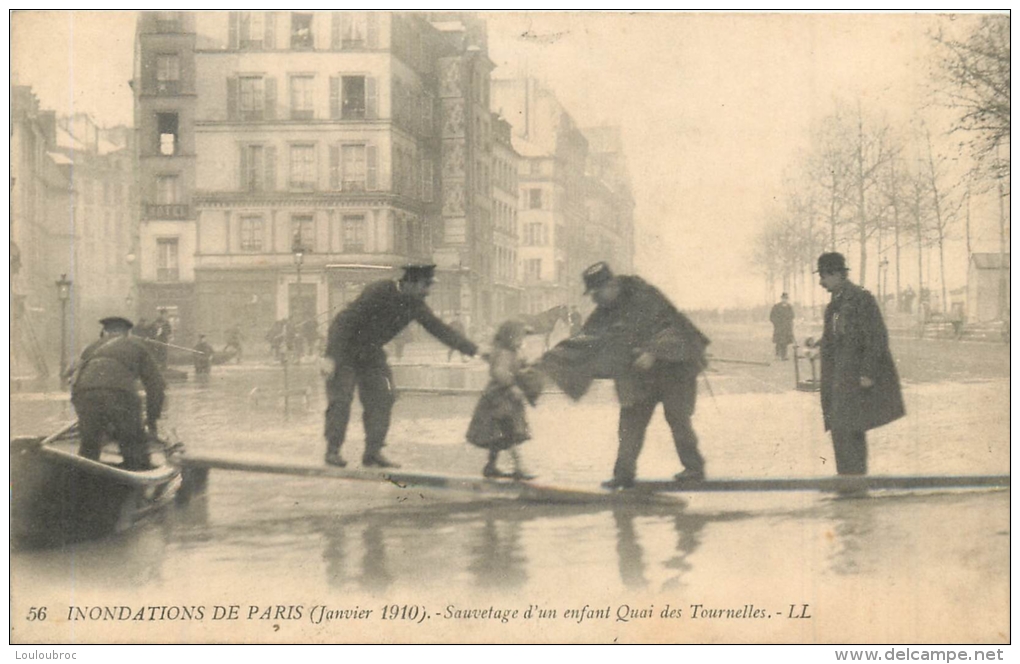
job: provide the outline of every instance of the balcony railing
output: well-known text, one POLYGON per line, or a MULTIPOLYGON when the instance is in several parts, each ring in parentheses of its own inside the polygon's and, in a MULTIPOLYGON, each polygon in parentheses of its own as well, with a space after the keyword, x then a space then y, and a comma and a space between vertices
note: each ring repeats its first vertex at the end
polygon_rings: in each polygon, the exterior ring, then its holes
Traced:
POLYGON ((181 220, 188 219, 190 215, 190 206, 186 204, 146 204, 146 219, 153 220, 181 220))
POLYGON ((156 275, 156 280, 159 282, 177 282, 180 280, 179 275, 179 268, 157 268, 156 275))

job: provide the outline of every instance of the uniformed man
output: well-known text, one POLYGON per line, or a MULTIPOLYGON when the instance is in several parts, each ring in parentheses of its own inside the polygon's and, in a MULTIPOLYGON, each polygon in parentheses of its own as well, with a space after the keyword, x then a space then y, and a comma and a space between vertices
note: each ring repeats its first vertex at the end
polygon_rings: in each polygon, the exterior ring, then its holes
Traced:
POLYGON ((541 368, 575 400, 585 393, 594 378, 614 378, 620 406, 617 456, 612 478, 602 484, 609 489, 629 488, 634 485, 637 461, 642 448, 646 431, 658 403, 662 402, 665 417, 671 429, 675 447, 684 470, 675 476, 679 480, 702 480, 705 475, 705 465, 691 421, 697 397, 697 376, 706 366, 706 348, 710 340, 656 288, 637 276, 615 275, 606 263, 600 262, 588 268, 582 275, 586 291, 597 306, 578 334, 563 341, 543 356, 541 368))
POLYGON ((412 265, 404 268, 404 275, 398 280, 383 280, 367 285, 362 294, 336 316, 330 325, 325 354, 334 365, 326 381, 328 404, 325 416, 326 464, 343 467, 347 464, 340 453, 345 437, 354 392, 357 387, 364 411, 365 447, 362 459, 362 466, 387 468, 398 466, 384 457, 381 452, 389 426, 394 398, 393 378, 383 348, 413 320, 446 345, 468 355, 476 355, 477 346, 436 317, 425 302, 434 278, 435 265, 412 265))
POLYGON ((79 455, 94 460, 99 460, 104 435, 108 435, 119 443, 124 469, 143 470, 151 468, 146 431, 143 427, 141 401, 135 387, 137 379, 143 383, 146 395, 145 419, 149 436, 155 437, 164 402, 165 384, 156 362, 141 340, 128 336, 133 324, 127 319, 115 316, 101 319, 103 328, 100 338, 85 349, 74 372, 71 401, 78 416, 81 439, 79 455))

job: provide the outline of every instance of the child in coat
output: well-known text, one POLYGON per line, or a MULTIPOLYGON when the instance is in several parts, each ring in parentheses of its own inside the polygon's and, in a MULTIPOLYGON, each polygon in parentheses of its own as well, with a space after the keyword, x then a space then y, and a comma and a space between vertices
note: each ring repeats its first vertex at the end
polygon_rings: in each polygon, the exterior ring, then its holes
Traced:
POLYGON ((540 387, 535 387, 534 372, 518 354, 528 328, 523 322, 511 320, 503 323, 495 335, 489 360, 490 366, 490 380, 478 402, 467 432, 467 439, 471 444, 488 450, 488 461, 483 470, 483 476, 487 478, 512 478, 516 480, 527 480, 535 477, 525 472, 517 447, 531 437, 525 415, 525 398, 533 405, 540 387), (504 450, 509 451, 514 463, 514 470, 511 474, 498 469, 497 464, 499 453, 504 450))

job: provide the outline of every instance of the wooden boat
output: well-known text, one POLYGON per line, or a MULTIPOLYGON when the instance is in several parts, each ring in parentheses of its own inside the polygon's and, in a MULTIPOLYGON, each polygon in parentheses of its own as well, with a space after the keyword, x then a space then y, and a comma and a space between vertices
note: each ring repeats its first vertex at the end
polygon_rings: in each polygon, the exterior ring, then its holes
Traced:
POLYGON ((11 439, 10 460, 11 540, 18 546, 49 546, 96 538, 124 531, 158 512, 172 502, 181 484, 181 471, 176 461, 176 454, 164 450, 151 454, 155 469, 143 471, 129 471, 118 466, 121 461, 115 445, 104 451, 100 461, 93 461, 76 455, 79 441, 75 423, 48 437, 20 437, 11 439))

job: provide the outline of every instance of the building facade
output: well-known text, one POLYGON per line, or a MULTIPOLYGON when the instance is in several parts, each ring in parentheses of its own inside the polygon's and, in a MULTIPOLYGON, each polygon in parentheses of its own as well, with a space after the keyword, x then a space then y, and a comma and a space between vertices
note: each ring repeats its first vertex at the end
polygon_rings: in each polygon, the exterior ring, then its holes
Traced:
POLYGON ((168 305, 180 318, 180 338, 187 340, 200 332, 217 339, 230 324, 261 332, 281 318, 315 319, 323 326, 370 281, 399 274, 398 267, 412 261, 437 261, 440 274, 431 301, 442 316, 482 317, 492 288, 491 265, 482 247, 491 247, 487 81, 492 66, 485 55, 484 24, 466 24, 420 14, 336 11, 291 12, 235 11, 231 12, 142 12, 138 23, 135 89, 143 215, 140 284, 143 314, 168 305))
POLYGON ((522 302, 523 288, 519 277, 518 249, 520 242, 518 218, 519 177, 520 157, 512 145, 512 127, 507 121, 494 113, 491 124, 493 133, 492 150, 492 208, 494 281, 493 286, 493 316, 495 321, 502 321, 522 313, 522 302))
POLYGON ((95 338, 100 316, 129 314, 132 309, 133 265, 136 228, 132 133, 126 127, 101 128, 85 114, 59 119, 53 111, 42 110, 30 87, 11 87, 11 249, 10 282, 11 302, 10 333, 12 376, 54 375, 62 359, 69 363, 83 346, 95 338))

